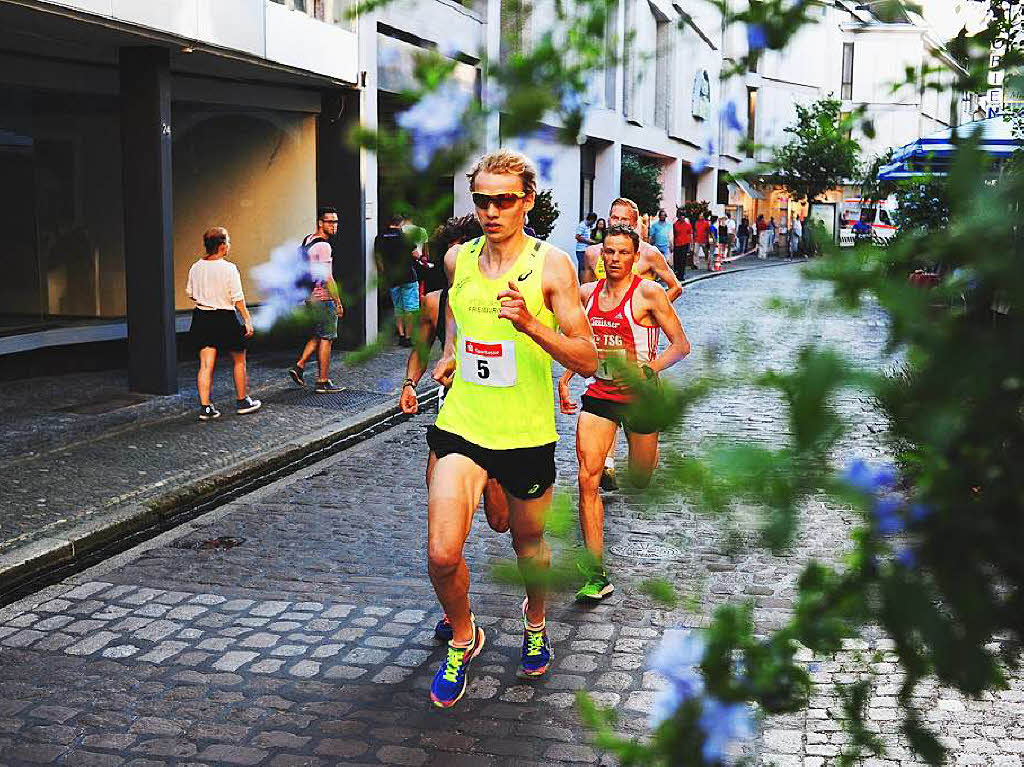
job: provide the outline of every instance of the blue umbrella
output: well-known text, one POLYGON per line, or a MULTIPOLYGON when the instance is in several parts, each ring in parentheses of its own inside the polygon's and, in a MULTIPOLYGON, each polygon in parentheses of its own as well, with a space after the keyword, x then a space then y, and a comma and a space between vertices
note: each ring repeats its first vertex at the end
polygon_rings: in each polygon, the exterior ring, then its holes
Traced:
POLYGON ((1019 138, 1014 137, 1011 124, 1001 116, 964 124, 954 129, 947 129, 927 137, 923 137, 902 147, 894 153, 892 161, 881 168, 878 175, 879 180, 890 180, 913 177, 925 173, 945 175, 951 163, 956 147, 954 139, 964 140, 979 132, 979 148, 998 164, 1007 159, 1022 143, 1019 138))

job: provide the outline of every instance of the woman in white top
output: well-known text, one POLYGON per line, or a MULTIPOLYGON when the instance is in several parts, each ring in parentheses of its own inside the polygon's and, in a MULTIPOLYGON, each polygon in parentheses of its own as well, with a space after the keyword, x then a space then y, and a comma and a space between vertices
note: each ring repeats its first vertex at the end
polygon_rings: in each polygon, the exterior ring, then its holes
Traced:
POLYGON ((220 413, 211 402, 212 377, 218 350, 230 352, 233 360, 233 375, 236 392, 236 413, 243 414, 254 412, 261 407, 261 402, 250 397, 247 392, 246 340, 254 334, 251 319, 246 304, 237 267, 226 259, 231 247, 230 235, 226 229, 219 227, 207 230, 203 237, 206 255, 191 267, 185 292, 196 304, 192 319, 190 337, 198 352, 200 365, 197 377, 197 388, 201 406, 199 418, 204 421, 218 418, 220 413), (244 320, 244 331, 236 315, 236 309, 244 320))

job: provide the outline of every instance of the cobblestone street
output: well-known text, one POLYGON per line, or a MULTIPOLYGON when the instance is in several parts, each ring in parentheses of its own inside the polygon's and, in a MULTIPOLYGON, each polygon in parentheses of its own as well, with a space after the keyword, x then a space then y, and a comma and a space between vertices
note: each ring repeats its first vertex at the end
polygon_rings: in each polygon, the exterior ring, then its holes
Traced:
MULTIPOLYGON (((575 690, 589 689, 598 703, 618 709, 624 731, 642 736, 660 679, 646 669, 647 657, 667 626, 702 626, 717 604, 752 599, 759 628, 768 630, 787 619, 800 569, 811 559, 841 559, 856 514, 818 501, 805 509, 801 531, 786 557, 749 545, 733 551, 719 522, 697 514, 676 500, 647 501, 636 493, 606 495, 606 545, 616 593, 597 608, 577 607, 567 593, 552 597, 548 621, 557 656, 551 671, 537 681, 516 675, 522 636, 518 589, 488 579, 488 566, 512 555, 507 536, 493 533, 479 515, 467 548, 475 613, 487 633, 487 647, 471 668, 467 696, 454 710, 435 710, 426 693, 442 652, 431 631, 439 614, 425 569, 425 430, 435 415, 428 412, 358 446, 256 492, 0 612, 0 763, 90 765, 328 765, 332 764, 513 765, 612 762, 592 746, 574 711, 575 690), (638 590, 640 580, 657 574, 675 581, 682 599, 678 610, 666 610, 638 590), (204 542, 228 537, 242 540, 233 548, 204 547, 204 542)), ((725 367, 738 362, 741 348, 750 348, 754 368, 787 368, 803 343, 827 342, 868 367, 883 368, 884 317, 870 306, 857 316, 815 313, 797 318, 765 308, 771 295, 809 302, 826 294, 824 288, 802 281, 795 265, 725 276, 689 286, 676 304, 695 352, 671 372, 684 381, 703 372, 711 348, 725 367)), ((874 765, 917 765, 895 733, 897 674, 884 637, 868 636, 835 658, 805 658, 817 686, 808 712, 766 721, 754 747, 757 763, 782 767, 824 767, 842 749, 841 708, 831 684, 872 668, 879 676, 869 715, 889 746, 889 755, 874 765)), ((1020 766, 1024 750, 1024 680, 1015 679, 1008 690, 973 701, 925 684, 918 702, 960 765, 1020 766)), ((760 389, 736 388, 698 405, 682 428, 663 437, 663 451, 697 452, 717 435, 779 444, 787 438, 781 402, 760 389)), ((853 427, 835 462, 882 456, 880 417, 865 398, 851 391, 837 405, 853 427)), ((573 419, 559 415, 558 487, 574 493, 576 479, 573 419)))

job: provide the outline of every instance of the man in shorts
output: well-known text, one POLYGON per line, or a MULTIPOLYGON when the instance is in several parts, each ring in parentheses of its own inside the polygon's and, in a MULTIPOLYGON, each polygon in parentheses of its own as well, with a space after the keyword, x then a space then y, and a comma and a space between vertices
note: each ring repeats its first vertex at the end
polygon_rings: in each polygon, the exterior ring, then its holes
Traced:
POLYGON ((373 250, 378 276, 382 284, 388 289, 394 310, 394 319, 399 345, 405 347, 410 347, 415 314, 419 311, 419 287, 414 268, 415 254, 419 251, 416 242, 421 228, 410 225, 406 217, 396 214, 391 217, 388 227, 375 238, 373 250))
MULTIPOLYGON (((406 373, 398 405, 404 413, 412 415, 419 412, 419 401, 416 387, 426 370, 430 350, 436 339, 443 349, 445 341, 448 288, 446 284, 442 289, 426 293, 421 300, 418 334, 414 334, 413 345, 407 362, 406 373)), ((507 499, 500 485, 492 478, 488 478, 483 495, 484 510, 489 525, 495 532, 503 533, 509 530, 509 512, 507 499)), ((475 216, 470 215, 463 218, 452 218, 435 233, 434 242, 443 246, 443 252, 468 240, 481 236, 482 230, 475 216)), ((435 638, 448 642, 453 636, 451 621, 443 613, 435 628, 435 638)), ((428 488, 438 457, 430 450, 426 468, 426 484, 428 488)), ((442 387, 440 397, 441 403, 447 390, 442 387)))
MULTIPOLYGON (((645 279, 652 280, 661 279, 665 284, 670 303, 681 295, 682 289, 678 279, 663 255, 657 248, 641 239, 640 248, 633 264, 633 273, 645 279)), ((624 225, 636 230, 640 218, 639 209, 635 202, 628 198, 618 198, 612 202, 609 213, 608 226, 624 225)), ((602 245, 595 245, 588 248, 586 252, 587 267, 583 282, 591 282, 606 277, 602 257, 602 245)), ((618 488, 615 472, 615 459, 616 443, 613 439, 601 477, 601 488, 610 491, 618 488)))
POLYGON ((304 375, 304 365, 316 354, 319 372, 314 387, 317 393, 326 393, 339 390, 330 379, 330 361, 333 343, 337 339, 338 323, 344 312, 339 289, 333 275, 333 253, 330 239, 337 235, 339 222, 337 210, 326 205, 318 210, 317 231, 305 237, 300 247, 304 253, 312 282, 310 299, 306 302, 313 319, 312 335, 305 345, 296 363, 288 371, 292 379, 300 386, 305 386, 304 375))
MULTIPOLYGON (((629 475, 635 486, 646 487, 658 462, 658 426, 633 407, 635 395, 624 375, 625 369, 635 369, 645 380, 655 380, 659 372, 675 364, 690 352, 689 342, 664 289, 652 281, 642 279, 632 271, 642 241, 631 227, 616 225, 609 228, 602 246, 606 278, 583 285, 580 292, 594 335, 600 360, 597 372, 585 391, 577 428, 577 454, 579 462, 579 506, 582 533, 591 561, 586 570, 587 580, 576 596, 579 601, 599 601, 615 590, 603 566, 603 504, 598 490, 605 458, 614 442, 618 425, 624 428, 629 446, 629 475), (661 354, 657 353, 659 335, 663 330, 670 344, 661 354)), ((578 410, 567 389, 574 372, 568 369, 558 383, 561 412, 571 414, 578 410)))
POLYGON ((596 371, 597 353, 580 301, 575 267, 567 254, 525 234, 523 220, 536 201, 537 173, 533 163, 520 153, 502 149, 478 159, 469 176, 473 202, 485 236, 448 250, 444 264, 451 287, 446 315, 446 345, 434 372, 435 381, 451 387, 427 440, 437 458, 429 488, 428 521, 428 569, 436 594, 452 624, 453 637, 431 687, 431 700, 439 707, 452 707, 465 693, 467 665, 480 653, 486 639, 469 606, 469 573, 463 553, 474 513, 490 476, 500 484, 508 501, 512 543, 527 586, 523 608, 524 632, 521 660, 522 672, 533 677, 547 672, 553 654, 546 630, 543 576, 549 566, 550 552, 543 536, 555 478, 554 450, 557 439, 552 398, 551 359, 586 376, 596 371))

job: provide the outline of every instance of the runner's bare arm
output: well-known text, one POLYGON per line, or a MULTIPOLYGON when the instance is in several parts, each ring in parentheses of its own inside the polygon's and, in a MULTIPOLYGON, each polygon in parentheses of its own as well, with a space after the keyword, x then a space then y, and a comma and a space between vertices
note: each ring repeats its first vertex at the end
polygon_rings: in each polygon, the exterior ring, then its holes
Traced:
POLYGON ((682 292, 682 288, 674 272, 661 252, 652 247, 648 252, 648 257, 654 272, 666 285, 667 296, 670 303, 680 296, 682 292))
MULTIPOLYGON (((596 286, 596 282, 588 282, 580 286, 581 305, 585 308, 596 286)), ((567 368, 565 372, 559 381, 559 387, 567 386, 568 382, 576 375, 572 369, 567 368)))
POLYGON ((678 362, 690 353, 691 347, 680 321, 669 300, 666 292, 661 286, 646 280, 639 288, 653 323, 659 326, 665 333, 670 345, 648 365, 656 372, 664 370, 678 362))
POLYGON ((514 283, 509 281, 508 289, 500 292, 497 297, 502 303, 497 317, 509 320, 517 330, 528 335, 557 362, 583 375, 591 376, 597 369, 597 353, 591 330, 581 303, 576 271, 567 254, 552 247, 546 258, 542 279, 542 286, 545 302, 553 313, 560 332, 547 327, 534 318, 514 283))
POLYGON ((425 295, 421 307, 419 323, 407 363, 399 404, 402 411, 408 414, 418 413, 418 398, 414 385, 419 382, 425 372, 430 350, 436 337, 440 291, 435 291, 425 295))
MULTIPOLYGON (((445 386, 451 385, 455 370, 455 340, 457 328, 451 306, 450 299, 446 306, 446 314, 443 320, 446 325, 445 345, 440 358, 434 369, 433 378, 439 383, 445 386)), ((453 283, 458 252, 460 246, 456 245, 449 249, 444 258, 444 267, 449 286, 453 283)), ((438 322, 443 321, 439 316, 438 322)))
POLYGON ((582 280, 584 284, 596 281, 598 277, 596 273, 598 260, 601 254, 601 245, 591 245, 585 250, 584 265, 582 280))

